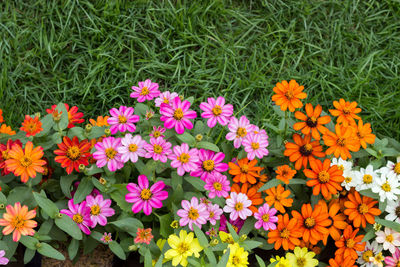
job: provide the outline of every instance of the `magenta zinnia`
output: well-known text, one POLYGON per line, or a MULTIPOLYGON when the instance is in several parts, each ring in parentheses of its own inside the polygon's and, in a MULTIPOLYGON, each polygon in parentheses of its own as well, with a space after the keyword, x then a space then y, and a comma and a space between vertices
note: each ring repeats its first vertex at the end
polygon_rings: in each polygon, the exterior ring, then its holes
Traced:
POLYGON ((132 207, 132 213, 139 213, 142 209, 145 215, 150 215, 153 208, 157 209, 162 207, 162 201, 168 198, 168 192, 163 190, 166 184, 162 181, 155 182, 149 189, 149 183, 148 178, 144 175, 139 175, 138 180, 138 184, 130 183, 126 186, 129 192, 125 197, 125 200, 129 203, 134 203, 132 207))
POLYGON ((107 217, 113 216, 115 213, 114 209, 110 208, 112 201, 109 199, 104 200, 102 195, 100 194, 95 197, 88 195, 86 198, 86 203, 87 205, 90 209, 90 219, 92 223, 91 227, 93 228, 98 224, 104 227, 107 223, 107 217))
POLYGON ((175 131, 179 134, 183 134, 185 129, 193 129, 193 124, 189 119, 195 119, 197 116, 196 112, 192 110, 189 110, 190 106, 191 105, 189 101, 185 100, 184 99, 183 103, 179 97, 175 97, 169 104, 162 103, 160 107, 160 112, 162 116, 161 116, 160 120, 164 122, 164 127, 168 129, 175 128, 175 131))
POLYGON ((190 174, 191 176, 200 177, 204 182, 210 175, 212 176, 216 174, 217 173, 219 173, 227 171, 229 167, 227 163, 223 163, 224 157, 225 159, 225 154, 221 152, 216 153, 210 150, 203 149, 199 149, 199 160, 200 161, 196 162, 197 167, 196 170, 192 171, 190 174))
POLYGON ((115 171, 122 168, 124 164, 121 158, 121 154, 118 151, 118 147, 120 146, 121 138, 107 137, 102 140, 102 141, 95 144, 95 147, 97 151, 93 153, 93 158, 97 160, 96 165, 100 168, 106 165, 110 171, 115 171))
POLYGON ((134 108, 131 107, 121 106, 120 105, 119 109, 113 108, 110 111, 111 116, 107 121, 110 126, 110 130, 112 134, 116 134, 118 131, 122 133, 126 132, 126 131, 130 132, 134 132, 136 129, 136 127, 134 123, 138 122, 140 118, 139 117, 138 115, 134 115, 134 108))
POLYGON ((199 105, 200 109, 204 111, 201 115, 202 118, 204 118, 208 119, 207 123, 208 127, 212 128, 215 127, 215 126, 217 122, 223 126, 227 125, 233 113, 233 106, 230 104, 225 104, 225 98, 220 96, 216 99, 212 98, 208 98, 207 102, 203 102, 199 105))
POLYGON ((78 226, 85 234, 90 235, 91 233, 90 229, 89 228, 92 224, 91 220, 90 219, 90 208, 86 205, 86 201, 84 201, 80 204, 74 204, 73 198, 68 201, 68 205, 69 209, 63 209, 59 212, 70 217, 78 226))
POLYGON ((181 204, 182 208, 177 211, 177 215, 181 217, 181 218, 179 222, 181 227, 182 226, 189 225, 189 229, 193 231, 193 224, 197 225, 200 229, 202 225, 207 223, 207 221, 209 214, 207 210, 207 205, 203 203, 198 204, 200 203, 196 197, 192 197, 191 201, 186 200, 182 200, 181 204))
POLYGON ((132 98, 137 98, 138 103, 139 102, 143 102, 147 100, 151 100, 156 97, 159 96, 160 92, 158 89, 159 87, 158 83, 154 83, 149 79, 148 79, 143 82, 143 81, 138 82, 139 87, 135 86, 132 86, 132 90, 135 91, 130 94, 131 99, 132 98))
POLYGON ((183 144, 175 146, 173 149, 173 154, 170 155, 171 163, 171 167, 176 168, 177 168, 177 171, 178 175, 183 176, 186 172, 190 173, 189 172, 193 171, 198 167, 195 163, 199 161, 198 152, 199 151, 195 148, 189 150, 189 148, 188 144, 184 143, 183 144))
POLYGON ((174 92, 170 93, 169 91, 164 91, 166 92, 160 93, 160 94, 155 100, 155 105, 156 107, 160 107, 162 103, 166 104, 170 104, 171 101, 176 97, 178 97, 178 94, 174 92))
POLYGON ((254 214, 255 219, 259 220, 256 222, 254 227, 259 230, 262 226, 265 231, 271 230, 275 230, 276 228, 276 224, 278 221, 278 217, 274 215, 278 212, 275 208, 270 208, 270 206, 266 203, 261 207, 259 207, 257 212, 255 213, 254 214))
POLYGON ((171 144, 161 137, 157 137, 159 138, 150 138, 150 144, 145 144, 144 147, 147 151, 145 155, 146 158, 154 158, 152 159, 156 161, 158 160, 164 163, 167 162, 168 157, 172 152, 171 148, 171 144))

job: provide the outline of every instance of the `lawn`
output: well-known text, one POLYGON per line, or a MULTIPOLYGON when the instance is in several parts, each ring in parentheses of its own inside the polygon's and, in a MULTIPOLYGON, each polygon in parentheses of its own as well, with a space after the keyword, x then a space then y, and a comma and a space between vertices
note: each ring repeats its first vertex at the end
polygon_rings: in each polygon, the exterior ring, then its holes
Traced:
POLYGON ((86 114, 86 118, 106 114, 110 108, 121 104, 133 105, 134 100, 129 98, 130 87, 139 81, 148 78, 159 83, 161 90, 175 91, 186 96, 195 95, 198 103, 210 96, 223 95, 237 107, 248 107, 240 112, 251 116, 253 121, 260 125, 273 119, 271 97, 274 84, 285 79, 295 79, 306 88, 306 92, 326 109, 331 107, 333 100, 341 98, 358 102, 363 111, 362 116, 364 120, 372 123, 374 132, 400 139, 400 5, 398 1, 322 1, 299 0, 295 1, 219 1, 213 0, 189 1, 100 1, 0 1, 0 108, 4 109, 5 120, 15 127, 22 123, 23 115, 45 110, 53 104, 62 101, 77 106, 86 114))

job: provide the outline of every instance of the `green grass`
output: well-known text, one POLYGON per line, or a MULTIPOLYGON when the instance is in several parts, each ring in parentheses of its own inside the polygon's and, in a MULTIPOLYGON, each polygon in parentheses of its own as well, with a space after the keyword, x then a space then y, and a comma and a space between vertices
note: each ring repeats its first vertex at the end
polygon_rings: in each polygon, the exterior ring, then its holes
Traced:
POLYGON ((19 126, 24 114, 30 114, 41 111, 60 101, 76 105, 89 117, 106 114, 109 108, 123 104, 133 104, 134 100, 129 98, 130 87, 138 81, 148 78, 159 83, 161 90, 175 91, 186 96, 197 96, 197 103, 209 96, 223 95, 239 109, 248 104, 244 112, 260 125, 272 119, 272 105, 270 98, 275 83, 284 79, 295 79, 306 88, 308 100, 330 108, 333 100, 341 98, 357 101, 363 110, 362 115, 363 119, 372 123, 374 132, 400 139, 400 3, 394 0, 380 1, 303 0, 293 1, 264 0, 263 4, 259 1, 219 1, 213 0, 191 1, 125 1, 97 1, 42 1, 0 1, 0 106, 4 111, 7 122, 15 126, 19 126))

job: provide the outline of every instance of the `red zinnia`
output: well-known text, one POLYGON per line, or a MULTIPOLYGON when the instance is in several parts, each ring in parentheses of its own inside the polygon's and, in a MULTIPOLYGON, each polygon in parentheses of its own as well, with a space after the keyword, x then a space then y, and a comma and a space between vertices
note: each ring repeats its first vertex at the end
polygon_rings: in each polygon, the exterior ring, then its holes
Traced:
MULTIPOLYGON (((70 108, 68 104, 64 103, 66 109, 68 113, 68 122, 69 120, 68 128, 72 128, 75 127, 75 124, 84 122, 84 119, 81 118, 85 115, 81 112, 78 112, 78 107, 76 106, 74 106, 70 108)), ((46 109, 46 112, 49 114, 53 114, 54 116, 54 112, 56 109, 57 105, 52 105, 52 108, 50 109, 46 109)))
POLYGON ((29 115, 25 115, 25 119, 23 123, 22 122, 22 126, 20 129, 21 131, 25 131, 27 137, 32 136, 33 136, 39 133, 43 130, 41 121, 39 121, 39 117, 37 116, 34 118, 30 117, 29 115))
POLYGON ((14 141, 13 142, 10 138, 4 146, 4 144, 0 144, 0 163, 1 175, 3 175, 3 176, 8 174, 11 172, 6 168, 5 161, 8 159, 10 159, 10 157, 8 154, 9 152, 15 144, 17 144, 22 147, 22 143, 18 139, 14 141))
POLYGON ((82 164, 86 166, 89 164, 88 160, 90 156, 90 148, 91 144, 86 140, 82 140, 81 143, 75 135, 72 140, 69 137, 65 136, 62 143, 58 145, 59 149, 57 149, 53 152, 58 156, 55 157, 55 161, 61 164, 62 167, 67 169, 66 170, 69 175, 74 169, 79 173, 79 165, 82 164))

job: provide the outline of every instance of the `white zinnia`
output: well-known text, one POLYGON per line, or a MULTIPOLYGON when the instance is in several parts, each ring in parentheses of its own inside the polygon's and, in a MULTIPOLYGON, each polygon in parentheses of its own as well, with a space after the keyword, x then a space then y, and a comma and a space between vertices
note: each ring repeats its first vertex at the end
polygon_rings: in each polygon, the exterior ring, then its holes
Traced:
POLYGON ((400 178, 400 156, 398 156, 396 160, 396 163, 389 161, 388 161, 386 166, 381 168, 380 168, 379 172, 383 174, 389 174, 397 176, 397 178, 400 178))
POLYGON ((381 203, 382 201, 383 203, 386 199, 391 200, 397 200, 400 193, 400 189, 398 188, 400 184, 397 178, 393 175, 389 175, 381 174, 381 176, 376 179, 375 180, 372 187, 371 188, 374 193, 379 193, 381 203))
POLYGON ((355 172, 350 170, 351 171, 344 171, 343 174, 344 179, 342 183, 341 184, 342 187, 346 187, 344 188, 348 191, 350 191, 351 187, 355 187, 360 184, 360 179, 359 181, 357 174, 356 176, 355 172))
POLYGON ((343 172, 347 172, 352 170, 352 164, 354 164, 350 161, 343 160, 342 158, 336 159, 338 158, 333 158, 331 162, 331 166, 336 165, 337 165, 338 169, 342 170, 343 172))
POLYGON ((389 250, 392 254, 395 253, 396 247, 400 246, 400 233, 398 233, 391 229, 387 227, 385 227, 384 231, 380 231, 376 232, 376 238, 375 240, 379 243, 383 243, 383 249, 385 250, 389 250))
POLYGON ((400 223, 400 199, 396 200, 398 201, 388 201, 387 204, 385 211, 389 213, 384 218, 389 221, 394 221, 398 223, 400 223))
POLYGON ((381 246, 375 241, 374 241, 371 243, 367 241, 366 244, 365 249, 362 251, 357 251, 357 253, 359 257, 357 260, 357 263, 360 264, 360 267, 375 267, 374 263, 369 259, 372 257, 374 257, 382 251, 382 246, 381 246))
POLYGON ((365 169, 361 167, 359 171, 354 171, 356 176, 359 181, 359 183, 356 188, 357 192, 358 191, 369 189, 371 188, 378 176, 377 171, 374 171, 372 165, 368 165, 365 169))

